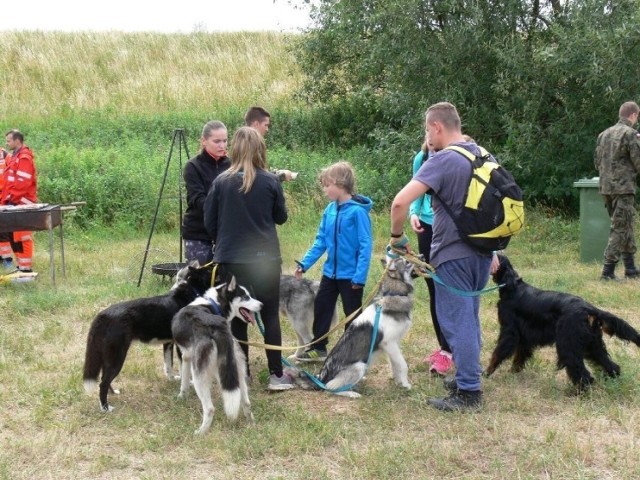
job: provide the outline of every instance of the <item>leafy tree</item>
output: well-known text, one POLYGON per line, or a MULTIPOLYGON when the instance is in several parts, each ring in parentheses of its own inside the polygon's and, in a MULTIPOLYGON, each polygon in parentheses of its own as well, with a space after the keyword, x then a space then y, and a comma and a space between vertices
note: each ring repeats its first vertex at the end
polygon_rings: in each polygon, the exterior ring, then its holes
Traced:
POLYGON ((421 140, 423 113, 428 104, 445 100, 454 103, 462 114, 465 131, 502 158, 523 185, 529 199, 565 206, 567 197, 576 197, 570 185, 576 178, 593 174, 592 153, 597 133, 614 121, 619 103, 635 97, 640 56, 640 2, 630 0, 319 0, 312 14, 315 25, 301 40, 296 56, 307 76, 302 92, 310 103, 323 105, 325 114, 346 108, 338 134, 331 137, 370 145, 379 155, 375 164, 383 171, 418 148, 421 140))

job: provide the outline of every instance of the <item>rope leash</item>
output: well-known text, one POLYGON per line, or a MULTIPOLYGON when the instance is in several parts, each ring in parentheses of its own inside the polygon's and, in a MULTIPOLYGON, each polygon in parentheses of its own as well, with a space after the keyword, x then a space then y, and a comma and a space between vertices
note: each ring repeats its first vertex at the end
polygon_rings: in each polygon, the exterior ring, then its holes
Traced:
MULTIPOLYGON (((335 331, 349 322, 362 311, 362 306, 332 327, 326 334, 311 342, 304 345, 298 345, 290 347, 274 345, 263 343, 238 340, 239 343, 251 346, 270 350, 287 351, 297 350, 297 349, 302 348, 307 349, 314 344, 327 338, 335 331)), ((379 280, 363 303, 363 305, 368 305, 372 302, 373 298, 377 293, 381 286, 388 269, 388 265, 383 272, 379 280)), ((264 332, 262 332, 263 336, 264 338, 264 332)))
POLYGON ((417 274, 425 278, 430 278, 435 282, 439 284, 458 296, 473 297, 488 293, 504 286, 505 284, 497 285, 493 287, 489 287, 481 290, 471 291, 462 290, 446 284, 435 272, 435 268, 431 265, 409 252, 403 248, 396 248, 390 245, 387 248, 387 255, 392 258, 397 258, 397 256, 401 256, 410 262, 419 267, 416 271, 417 274))
MULTIPOLYGON (((355 384, 347 384, 335 389, 328 388, 318 377, 304 369, 300 368, 299 370, 320 389, 333 394, 352 390, 355 384)), ((374 326, 367 359, 365 367, 365 375, 370 365, 379 328, 379 323, 381 315, 382 307, 379 303, 376 306, 376 314, 374 320, 374 326)), ((282 357, 282 361, 287 367, 298 368, 290 363, 286 358, 282 357)))
MULTIPOLYGON (((311 381, 322 390, 335 394, 351 390, 356 384, 349 384, 333 389, 327 387, 317 376, 306 370, 298 367, 289 362, 285 357, 281 356, 281 361, 285 366, 298 369, 311 381)), ((370 365, 373 352, 379 328, 379 323, 381 315, 382 307, 379 303, 376 306, 376 314, 374 320, 374 325, 365 370, 365 375, 370 365)), ((261 333, 264 338, 265 332, 263 323, 258 312, 256 314, 256 322, 261 333)), ((244 342, 238 341, 241 343, 246 343, 244 342)))
MULTIPOLYGON (((290 362, 285 357, 281 356, 281 361, 285 366, 298 369, 311 381, 319 388, 329 393, 336 394, 351 390, 356 384, 349 384, 333 389, 327 387, 318 377, 304 369, 295 366, 290 362)), ((374 324, 365 370, 365 375, 370 365, 377 338, 382 307, 379 302, 376 306, 376 314, 374 320, 374 324)), ((325 335, 306 345, 311 345, 327 337, 340 326, 350 321, 352 317, 361 311, 363 307, 360 307, 343 321, 340 322, 325 335)), ((239 343, 245 344, 251 346, 256 346, 274 350, 284 350, 297 349, 298 346, 292 348, 249 342, 238 340, 239 343)), ((368 305, 380 288, 390 266, 387 265, 380 279, 366 300, 364 304, 368 305)), ((261 333, 264 339, 265 333, 265 328, 258 312, 256 315, 256 322, 261 333)))

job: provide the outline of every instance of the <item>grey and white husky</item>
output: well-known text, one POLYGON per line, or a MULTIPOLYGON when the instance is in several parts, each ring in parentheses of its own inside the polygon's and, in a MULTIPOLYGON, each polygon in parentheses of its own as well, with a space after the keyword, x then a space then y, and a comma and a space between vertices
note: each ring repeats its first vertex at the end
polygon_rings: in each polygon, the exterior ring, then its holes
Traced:
MULTIPOLYGON (((299 348, 289 359, 294 359, 306 349, 301 346, 311 343, 313 339, 314 303, 320 283, 306 278, 298 279, 291 275, 282 275, 280 281, 280 294, 279 303, 280 313, 288 319, 296 334, 299 348)), ((337 323, 337 312, 334 311, 331 328, 337 323)))
POLYGON ((230 420, 236 420, 241 407, 247 421, 253 421, 248 394, 246 364, 244 355, 230 329, 230 321, 235 317, 255 325, 255 313, 261 311, 262 303, 250 296, 247 289, 237 284, 234 276, 230 281, 207 290, 204 295, 182 309, 173 317, 172 330, 174 341, 182 351, 181 383, 179 397, 183 399, 188 390, 191 376, 196 393, 202 403, 203 417, 202 424, 195 434, 204 434, 209 428, 212 422, 214 411, 211 395, 213 380, 217 381, 221 389, 225 413, 230 420))
MULTIPOLYGON (((380 307, 377 333, 372 354, 371 364, 383 353, 388 356, 393 378, 397 384, 407 389, 411 388, 408 378, 408 367, 400 348, 400 343, 412 325, 413 293, 413 265, 402 258, 383 260, 384 265, 389 264, 377 297, 352 323, 329 353, 318 376, 319 380, 330 390, 338 390, 347 386, 354 386, 365 376, 378 307, 380 307)), ((302 372, 296 372, 302 386, 315 387, 302 372)), ((335 392, 340 395, 358 399, 360 394, 350 390, 335 392)))

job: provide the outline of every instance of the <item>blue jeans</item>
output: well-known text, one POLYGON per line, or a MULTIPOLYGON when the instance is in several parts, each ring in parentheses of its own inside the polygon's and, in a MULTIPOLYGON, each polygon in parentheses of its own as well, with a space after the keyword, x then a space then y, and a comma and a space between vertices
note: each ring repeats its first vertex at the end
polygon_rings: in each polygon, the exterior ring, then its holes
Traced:
MULTIPOLYGON (((480 296, 470 297, 460 296, 436 282, 436 308, 441 329, 452 350, 453 358, 457 369, 456 376, 457 385, 460 390, 471 391, 479 391, 481 386, 480 380, 482 369, 480 362, 481 338, 481 331, 479 315, 480 296)), ((481 290, 486 284, 489 277, 491 257, 472 256, 466 258, 447 261, 437 267, 436 273, 445 284, 460 290, 471 291, 481 290)))

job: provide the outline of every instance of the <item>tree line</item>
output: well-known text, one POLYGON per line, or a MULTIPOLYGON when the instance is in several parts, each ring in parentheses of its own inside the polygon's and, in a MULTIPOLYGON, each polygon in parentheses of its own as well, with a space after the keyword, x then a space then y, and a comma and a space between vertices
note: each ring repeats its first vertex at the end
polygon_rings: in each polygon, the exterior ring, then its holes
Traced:
POLYGON ((490 150, 510 169, 525 191, 528 202, 574 209, 577 204, 572 182, 580 178, 594 176, 593 151, 597 134, 617 120, 618 105, 627 100, 637 100, 640 61, 640 2, 628 0, 318 0, 312 12, 313 27, 298 39, 295 49, 297 61, 306 77, 300 92, 317 113, 317 136, 343 146, 368 145, 381 172, 395 170, 399 160, 406 159, 419 148, 423 136, 423 114, 428 104, 447 100, 459 107, 464 131, 490 150))

